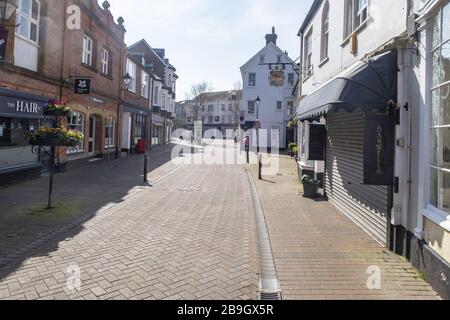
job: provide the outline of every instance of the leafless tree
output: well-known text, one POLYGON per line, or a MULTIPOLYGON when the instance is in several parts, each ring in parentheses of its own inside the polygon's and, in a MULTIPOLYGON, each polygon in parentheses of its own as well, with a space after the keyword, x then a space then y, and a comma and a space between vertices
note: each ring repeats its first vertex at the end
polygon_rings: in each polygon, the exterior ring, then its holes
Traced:
POLYGON ((194 120, 197 121, 202 120, 199 118, 200 112, 200 110, 206 101, 206 96, 205 94, 210 92, 212 91, 212 87, 207 83, 206 82, 202 82, 202 83, 195 84, 191 86, 190 98, 193 116, 194 120))

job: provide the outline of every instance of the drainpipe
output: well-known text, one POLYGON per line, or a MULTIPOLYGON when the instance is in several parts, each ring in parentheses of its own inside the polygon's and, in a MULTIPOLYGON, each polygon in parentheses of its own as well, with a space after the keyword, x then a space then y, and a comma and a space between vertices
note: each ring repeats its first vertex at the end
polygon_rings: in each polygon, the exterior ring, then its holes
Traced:
POLYGON ((124 69, 123 71, 124 65, 125 53, 122 46, 122 48, 120 52, 120 62, 119 67, 120 73, 118 91, 118 95, 117 118, 116 141, 116 156, 115 154, 116 160, 120 158, 121 143, 121 139, 120 134, 121 133, 123 129, 122 106, 124 95, 123 85, 124 69), (119 129, 120 126, 120 131, 119 129))

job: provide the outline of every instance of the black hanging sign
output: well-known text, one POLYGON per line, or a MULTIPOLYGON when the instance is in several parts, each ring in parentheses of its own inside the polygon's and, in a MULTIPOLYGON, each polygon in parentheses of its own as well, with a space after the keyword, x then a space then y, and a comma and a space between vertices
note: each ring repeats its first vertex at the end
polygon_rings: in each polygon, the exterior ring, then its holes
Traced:
POLYGON ((311 124, 309 127, 309 153, 308 160, 313 161, 325 161, 325 156, 326 150, 325 146, 326 142, 326 126, 318 124, 311 124))
POLYGON ((75 80, 75 94, 90 94, 91 92, 91 79, 84 79, 78 78, 76 79, 75 80))
POLYGON ((5 61, 6 59, 7 44, 8 38, 8 31, 6 30, 0 30, 0 61, 5 61))
POLYGON ((365 119, 364 152, 364 185, 370 185, 391 186, 394 184, 395 152, 395 129, 396 125, 394 116, 383 116, 367 115, 365 119))

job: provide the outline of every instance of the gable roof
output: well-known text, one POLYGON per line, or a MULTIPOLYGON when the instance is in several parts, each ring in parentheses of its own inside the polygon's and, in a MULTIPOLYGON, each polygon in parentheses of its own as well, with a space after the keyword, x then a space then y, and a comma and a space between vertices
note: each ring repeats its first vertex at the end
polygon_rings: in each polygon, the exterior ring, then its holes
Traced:
POLYGON ((132 45, 128 47, 128 50, 132 50, 133 48, 134 47, 140 44, 143 44, 147 46, 155 55, 165 66, 167 66, 166 62, 162 59, 161 58, 159 54, 151 47, 145 39, 141 39, 141 40, 132 45))
MULTIPOLYGON (((249 60, 240 68, 241 70, 243 69, 250 63, 255 59, 264 51, 269 47, 272 46, 277 50, 290 61, 290 62, 295 63, 284 51, 272 42, 271 42, 262 49, 255 55, 249 60)), ((275 62, 274 64, 276 64, 275 62)))

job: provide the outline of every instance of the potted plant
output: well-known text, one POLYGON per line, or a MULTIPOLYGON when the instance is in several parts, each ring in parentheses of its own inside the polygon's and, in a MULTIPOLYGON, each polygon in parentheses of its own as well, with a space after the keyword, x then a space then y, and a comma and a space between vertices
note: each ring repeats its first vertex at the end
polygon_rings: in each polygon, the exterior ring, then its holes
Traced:
POLYGON ((298 156, 299 150, 298 146, 294 146, 296 147, 293 147, 292 151, 293 157, 294 157, 296 162, 298 162, 298 156))
POLYGON ((32 135, 30 138, 30 144, 40 146, 62 146, 73 147, 81 143, 84 139, 84 135, 80 132, 76 130, 69 130, 60 127, 56 128, 45 128, 43 127, 38 129, 36 134, 32 135))
POLYGON ((318 188, 320 184, 320 182, 312 178, 308 175, 304 175, 302 178, 302 183, 304 187, 304 197, 306 198, 310 198, 312 199, 317 197, 318 192, 318 188))
POLYGON ((294 148, 297 147, 297 144, 293 143, 289 143, 288 147, 289 153, 290 156, 293 157, 295 156, 294 152, 294 148))
POLYGON ((47 116, 52 116, 58 118, 69 117, 71 112, 70 108, 64 103, 63 102, 55 101, 50 101, 44 108, 44 115, 47 116))

